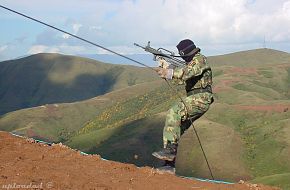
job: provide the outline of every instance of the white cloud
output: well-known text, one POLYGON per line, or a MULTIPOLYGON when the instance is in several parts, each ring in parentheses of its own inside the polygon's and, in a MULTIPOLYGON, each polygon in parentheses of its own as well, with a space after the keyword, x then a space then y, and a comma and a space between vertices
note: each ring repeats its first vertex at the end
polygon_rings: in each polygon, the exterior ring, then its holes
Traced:
MULTIPOLYGON (((132 45, 136 42, 144 45, 149 39, 154 47, 164 46, 173 47, 183 38, 190 38, 198 45, 206 48, 211 46, 218 50, 219 54, 223 49, 228 53, 228 47, 233 46, 243 48, 262 47, 265 35, 267 43, 284 43, 290 40, 290 0, 206 0, 201 1, 195 0, 144 0, 104 1, 72 0, 70 3, 53 0, 41 2, 36 0, 31 0, 30 3, 19 2, 15 0, 4 0, 5 4, 13 6, 26 10, 33 9, 31 14, 39 18, 44 18, 45 21, 49 20, 54 24, 59 27, 63 26, 73 33, 106 47, 110 47, 121 53, 133 53, 140 50, 132 45), (57 3, 59 6, 51 8, 47 5, 57 3)), ((70 37, 69 35, 56 32, 45 32, 36 40, 35 45, 29 51, 33 52, 44 51, 59 51, 72 52, 84 51, 105 53, 104 51, 95 48, 88 44, 83 43, 70 37)))
MULTIPOLYGON (((82 26, 82 24, 77 23, 73 23, 75 24, 72 24, 73 34, 76 35, 77 35, 77 34, 79 30, 82 26)), ((71 38, 71 35, 65 33, 61 36, 65 39, 71 38)))
POLYGON ((8 58, 6 51, 8 47, 7 45, 2 45, 4 46, 0 46, 0 61, 7 60, 7 56, 8 58))
MULTIPOLYGON (((205 0, 201 1, 193 0, 186 0, 180 1, 172 0, 160 1, 140 0, 135 2, 131 1, 121 1, 116 9, 115 5, 110 9, 112 16, 108 20, 104 19, 104 15, 97 14, 83 20, 79 20, 80 23, 86 23, 79 29, 79 33, 86 37, 104 45, 113 46, 130 46, 135 42, 143 43, 149 40, 154 44, 161 45, 176 45, 178 41, 184 38, 189 38, 193 40, 198 44, 206 44, 243 43, 262 43, 265 35, 268 41, 283 41, 288 40, 289 36, 290 25, 288 21, 289 7, 289 2, 278 1, 272 0, 267 0, 267 3, 263 4, 263 0, 252 1, 244 0, 222 0, 218 1, 214 0, 205 0), (100 26, 101 30, 89 30, 95 25, 100 26), (271 11, 266 12, 267 8, 271 11)), ((107 6, 113 3, 108 1, 107 6)), ((103 14, 107 13, 102 10, 103 14)))
POLYGON ((288 20, 290 20, 290 1, 288 1, 284 3, 283 6, 282 11, 283 9, 283 13, 288 20))
POLYGON ((7 45, 3 45, 5 46, 0 46, 0 53, 6 50, 8 47, 7 45))
POLYGON ((61 36, 65 39, 71 38, 70 37, 70 35, 68 34, 64 34, 61 36))
POLYGON ((54 46, 36 45, 32 46, 28 51, 27 53, 29 54, 46 53, 57 53, 74 54, 80 54, 85 52, 86 50, 86 48, 82 46, 71 46, 64 44, 62 45, 54 46))
POLYGON ((73 26, 73 30, 75 34, 78 33, 79 30, 82 26, 82 24, 77 23, 73 24, 72 28, 73 26))
POLYGON ((50 47, 43 45, 35 45, 33 46, 29 49, 28 54, 34 54, 47 52, 48 53, 58 53, 59 51, 59 49, 58 48, 50 47))
POLYGON ((89 29, 92 30, 102 30, 102 27, 100 26, 90 26, 89 29))

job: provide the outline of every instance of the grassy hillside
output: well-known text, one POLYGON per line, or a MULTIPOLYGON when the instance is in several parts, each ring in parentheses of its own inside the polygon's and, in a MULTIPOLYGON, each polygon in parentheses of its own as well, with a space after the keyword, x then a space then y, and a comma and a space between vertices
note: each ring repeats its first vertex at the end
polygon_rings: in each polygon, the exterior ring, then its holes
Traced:
POLYGON ((71 103, 51 104, 30 108, 20 110, 3 115, 0 119, 0 130, 7 131, 12 131, 18 134, 49 141, 65 141, 77 131, 84 126, 93 118, 97 115, 103 112, 106 108, 125 100, 129 97, 134 97, 140 95, 142 95, 149 90, 160 87, 162 85, 162 81, 158 80, 158 81, 143 83, 121 89, 90 99, 83 101, 71 103))
POLYGON ((290 185, 289 181, 290 177, 290 173, 286 173, 284 174, 278 174, 269 176, 261 177, 258 178, 252 181, 254 183, 260 183, 269 185, 279 187, 285 190, 286 190, 290 189, 290 185))
POLYGON ((33 107, 46 104, 72 102, 88 99, 118 89, 144 82, 152 81, 158 79, 156 75, 149 70, 143 68, 131 66, 106 64, 89 59, 71 56, 56 54, 38 54, 15 60, 0 62, 0 115, 9 112, 24 108, 33 107))
MULTIPOLYGON (((290 141, 286 137, 290 134, 288 121, 290 117, 289 85, 290 73, 290 57, 284 57, 282 52, 282 63, 264 64, 264 62, 258 64, 257 59, 253 60, 253 65, 241 62, 242 66, 236 65, 219 64, 214 65, 215 83, 214 88, 216 100, 207 114, 195 124, 202 139, 216 178, 236 181, 240 179, 247 179, 284 173, 290 171, 290 164, 288 156, 290 151, 290 141), (245 68, 245 64, 252 65, 245 68)), ((161 92, 153 92, 148 99, 154 102, 148 111, 139 117, 134 117, 135 109, 146 108, 148 105, 141 101, 141 95, 138 102, 134 99, 129 99, 124 102, 114 105, 106 110, 89 123, 67 142, 70 146, 94 153, 99 153, 106 158, 143 165, 159 165, 152 158, 149 153, 160 148, 162 141, 155 136, 161 136, 165 114, 157 114, 168 109, 176 97, 166 98, 163 105, 156 98, 161 92), (123 113, 128 116, 119 117, 119 112, 123 113), (102 120, 108 114, 108 120, 102 120), (102 122, 108 123, 105 128, 102 122), (128 106, 131 104, 136 107, 128 106), (142 149, 136 147, 145 147, 142 149)), ((197 141, 192 130, 188 130, 181 140, 177 162, 177 172, 182 175, 205 177, 210 177, 197 141)), ((172 93, 165 89, 161 91, 167 95, 172 93)), ((276 53, 274 50, 274 56, 279 57, 276 53)), ((257 50, 258 54, 263 50, 257 50)))
POLYGON ((250 50, 232 53, 224 55, 209 57, 209 60, 212 65, 218 65, 216 64, 223 65, 236 66, 245 67, 243 66, 249 67, 247 66, 267 65, 289 63, 289 53, 271 49, 264 48, 262 49, 250 50))
MULTIPOLYGON (((260 49, 209 58, 214 74, 214 83, 215 101, 208 112, 194 124, 200 136, 216 179, 223 179, 236 182, 240 179, 253 180, 269 184, 277 184, 286 189, 290 186, 290 181, 286 180, 290 171, 290 127, 289 123, 290 113, 290 55, 286 53, 267 49, 260 49)), ((140 166, 144 165, 157 166, 161 164, 150 154, 162 146, 162 133, 166 111, 178 98, 176 94, 172 92, 159 80, 154 82, 137 85, 116 91, 85 101, 69 104, 59 104, 57 109, 64 116, 55 120, 53 115, 47 116, 41 107, 13 112, 5 115, 0 120, 0 129, 30 135, 28 129, 32 130, 37 136, 50 137, 54 140, 62 140, 70 146, 91 153, 97 153, 105 158, 125 162, 133 163, 140 166), (37 124, 33 125, 33 121, 41 120, 37 124), (55 132, 61 129, 65 132, 55 132)), ((209 178, 209 173, 192 128, 190 128, 181 139, 176 164, 178 174, 183 175, 209 178)))

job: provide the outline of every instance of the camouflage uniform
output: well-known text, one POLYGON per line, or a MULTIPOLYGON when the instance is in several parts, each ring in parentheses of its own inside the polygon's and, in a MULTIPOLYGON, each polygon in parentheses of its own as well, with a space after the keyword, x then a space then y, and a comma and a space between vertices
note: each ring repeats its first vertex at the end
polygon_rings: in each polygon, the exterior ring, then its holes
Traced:
POLYGON ((175 104, 168 112, 166 118, 165 126, 163 132, 163 137, 164 147, 165 149, 168 143, 177 144, 181 136, 190 126, 190 116, 193 122, 200 117, 208 110, 210 105, 213 101, 213 96, 211 91, 212 79, 212 72, 210 67, 207 62, 206 57, 201 54, 202 53, 197 53, 193 58, 186 66, 174 68, 173 73, 172 80, 180 84, 185 84, 186 91, 188 96, 182 100, 186 103, 186 107, 182 101, 175 104))

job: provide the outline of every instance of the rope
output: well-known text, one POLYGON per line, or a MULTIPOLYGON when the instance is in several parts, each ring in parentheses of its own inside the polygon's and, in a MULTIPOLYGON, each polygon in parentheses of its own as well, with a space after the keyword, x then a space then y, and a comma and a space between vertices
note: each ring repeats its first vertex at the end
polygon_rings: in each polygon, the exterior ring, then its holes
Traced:
MULTIPOLYGON (((46 26, 54 29, 61 32, 69 35, 80 40, 90 44, 94 46, 98 47, 112 53, 129 60, 145 67, 156 72, 157 71, 153 68, 145 64, 135 60, 127 56, 123 55, 105 47, 90 41, 78 36, 61 29, 34 18, 26 15, 17 11, 11 9, 2 5, 0 5, 0 7, 14 13, 29 19, 46 26)), ((210 172, 212 178, 214 181, 214 179, 209 163, 202 145, 201 141, 197 132, 193 124, 192 118, 190 118, 191 124, 193 127, 198 140, 200 146, 207 164, 207 166, 210 172)), ((176 93, 185 106, 185 107, 187 111, 189 110, 187 106, 180 95, 177 91, 177 90, 172 87, 166 79, 165 80, 170 89, 174 92, 176 92, 176 93)))
MULTIPOLYGON (((206 155, 201 142, 200 138, 194 125, 193 126, 193 121, 191 117, 189 117, 189 119, 194 130, 195 134, 197 138, 201 149, 206 162, 208 168, 211 176, 212 180, 214 180, 214 177, 210 166, 206 155)), ((173 92, 174 91, 175 91, 179 98, 181 100, 185 107, 187 111, 188 114, 189 111, 188 107, 180 95, 177 91, 177 90, 172 87, 169 83, 168 80, 165 79, 166 82, 173 92)))

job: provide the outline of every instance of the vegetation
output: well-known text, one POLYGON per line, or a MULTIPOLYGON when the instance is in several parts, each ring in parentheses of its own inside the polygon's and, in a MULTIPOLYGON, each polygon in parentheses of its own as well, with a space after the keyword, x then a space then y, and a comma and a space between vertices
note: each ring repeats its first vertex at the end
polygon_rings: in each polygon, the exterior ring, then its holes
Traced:
POLYGON ((155 73, 139 67, 122 65, 115 65, 102 63, 94 60, 71 56, 55 54, 38 54, 15 60, 0 62, 0 105, 0 115, 9 112, 20 109, 55 103, 73 102, 91 98, 119 89, 145 82, 153 81, 158 79, 155 73))
POLYGON ((279 174, 268 176, 256 178, 256 179, 251 182, 256 183, 260 183, 268 185, 270 185, 282 188, 282 189, 286 190, 290 189, 290 185, 289 181, 290 177, 290 173, 287 173, 283 174, 279 174))
MULTIPOLYGON (((237 181, 241 179, 252 180, 256 182, 279 186, 285 189, 289 189, 290 183, 289 179, 290 165, 290 128, 289 124, 290 112, 290 93, 289 89, 290 79, 290 55, 286 53, 267 49, 261 49, 220 56, 210 57, 209 62, 213 66, 214 80, 215 101, 208 112, 194 124, 201 139, 216 178, 232 181, 237 181)), ((84 101, 67 104, 48 105, 25 109, 3 115, 0 119, 0 129, 30 136, 56 141, 61 141, 74 148, 90 153, 96 153, 107 159, 132 163, 141 166, 147 165, 156 167, 160 164, 151 156, 152 152, 162 147, 162 133, 166 111, 178 98, 177 94, 172 92, 161 80, 156 80, 142 83, 141 79, 126 68, 117 67, 106 70, 112 84, 109 93, 84 101), (122 88, 119 79, 127 84, 122 88), (114 90, 118 87, 123 89, 114 90)), ((176 163, 177 171, 180 175, 200 177, 209 177, 209 173, 193 129, 189 128, 181 139, 176 163)), ((140 71, 145 69, 139 67, 140 71)))

